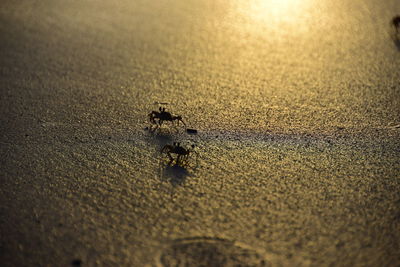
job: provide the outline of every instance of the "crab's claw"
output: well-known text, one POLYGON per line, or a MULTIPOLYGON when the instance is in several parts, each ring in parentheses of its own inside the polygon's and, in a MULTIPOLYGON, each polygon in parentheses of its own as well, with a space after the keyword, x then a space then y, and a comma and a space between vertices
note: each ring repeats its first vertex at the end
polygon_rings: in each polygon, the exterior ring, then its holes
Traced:
POLYGON ((149 121, 154 124, 157 122, 155 120, 156 116, 156 112, 152 111, 152 112, 148 114, 149 120, 149 121))

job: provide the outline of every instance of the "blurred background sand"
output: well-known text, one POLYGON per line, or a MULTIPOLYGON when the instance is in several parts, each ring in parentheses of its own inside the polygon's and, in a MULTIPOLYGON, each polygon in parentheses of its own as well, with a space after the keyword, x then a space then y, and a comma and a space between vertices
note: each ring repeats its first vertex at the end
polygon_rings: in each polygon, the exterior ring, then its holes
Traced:
MULTIPOLYGON (((398 0, 346 1, 342 0, 188 1, 177 0, 137 1, 86 1, 3 1, 0 5, 1 132, 0 257, 2 266, 142 266, 155 264, 159 255, 172 254, 173 242, 194 237, 241 244, 254 250, 274 266, 302 266, 396 266, 400 261, 400 140, 400 49, 389 24, 392 17, 400 12, 398 0), (189 128, 198 129, 198 134, 188 135, 184 128, 167 125, 153 134, 145 129, 149 126, 147 114, 160 106, 156 102, 166 102, 167 110, 182 116, 189 128), (186 167, 166 165, 167 156, 159 152, 164 144, 180 141, 185 147, 195 143, 198 156, 193 156, 186 167)), ((236 252, 223 242, 219 250, 209 250, 222 257, 236 252)), ((186 249, 178 257, 192 257, 186 249)))

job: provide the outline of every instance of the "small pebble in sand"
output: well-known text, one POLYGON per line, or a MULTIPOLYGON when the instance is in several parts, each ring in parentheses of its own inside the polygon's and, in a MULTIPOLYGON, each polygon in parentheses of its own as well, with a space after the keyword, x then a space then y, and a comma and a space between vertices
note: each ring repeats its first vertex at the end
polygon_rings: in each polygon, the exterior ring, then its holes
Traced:
POLYGON ((397 33, 399 32, 400 28, 400 15, 398 15, 394 17, 393 18, 391 22, 397 33))
POLYGON ((186 132, 187 130, 187 133, 192 134, 197 134, 198 131, 195 129, 193 129, 187 128, 186 132))
POLYGON ((75 259, 71 261, 71 265, 74 266, 81 266, 82 262, 80 259, 75 259))

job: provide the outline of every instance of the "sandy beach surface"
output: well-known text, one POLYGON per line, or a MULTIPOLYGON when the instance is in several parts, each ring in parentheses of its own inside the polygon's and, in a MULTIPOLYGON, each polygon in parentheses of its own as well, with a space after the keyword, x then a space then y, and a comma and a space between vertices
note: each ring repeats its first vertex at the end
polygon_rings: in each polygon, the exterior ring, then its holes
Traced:
POLYGON ((393 16, 400 13, 399 0, 253 0, 212 0, 18 1, 0 2, 0 154, 0 266, 365 266, 400 266, 400 43, 390 22, 393 16), (149 113, 161 107, 183 118, 187 127, 166 122, 160 129, 150 131, 149 113), (185 164, 168 164, 168 154, 159 152, 165 145, 179 142, 186 148, 196 145, 185 164), (188 133, 187 128, 198 130, 188 133))

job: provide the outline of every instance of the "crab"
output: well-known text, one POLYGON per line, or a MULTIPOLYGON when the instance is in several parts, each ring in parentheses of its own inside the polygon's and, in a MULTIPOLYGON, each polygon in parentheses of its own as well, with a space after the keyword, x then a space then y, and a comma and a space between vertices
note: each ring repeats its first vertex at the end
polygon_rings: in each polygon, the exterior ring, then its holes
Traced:
POLYGON ((391 23, 394 27, 397 33, 399 33, 400 27, 400 15, 395 16, 392 20, 391 23))
POLYGON ((162 148, 161 153, 166 153, 171 161, 168 163, 172 163, 175 160, 176 164, 178 164, 182 163, 182 160, 186 160, 190 154, 194 152, 195 145, 191 145, 191 148, 185 148, 180 145, 180 143, 178 143, 174 142, 173 145, 169 145, 169 144, 166 145, 162 148), (177 155, 176 160, 172 155, 172 154, 176 154, 177 155))
POLYGON ((173 122, 177 121, 178 123, 181 122, 186 126, 185 122, 183 121, 181 116, 177 116, 173 115, 169 112, 165 111, 165 108, 160 107, 159 110, 160 111, 152 111, 152 112, 148 114, 150 122, 160 128, 164 121, 168 121, 173 122))

